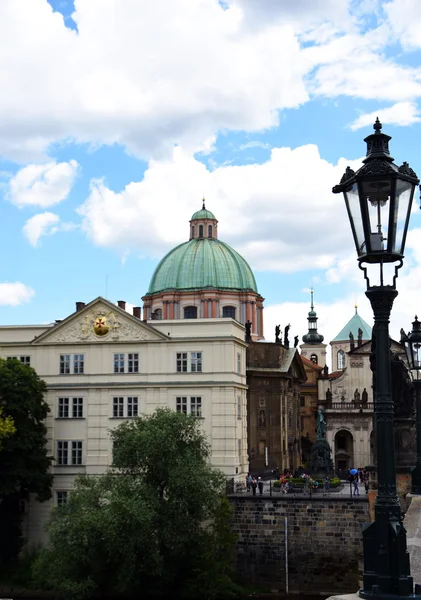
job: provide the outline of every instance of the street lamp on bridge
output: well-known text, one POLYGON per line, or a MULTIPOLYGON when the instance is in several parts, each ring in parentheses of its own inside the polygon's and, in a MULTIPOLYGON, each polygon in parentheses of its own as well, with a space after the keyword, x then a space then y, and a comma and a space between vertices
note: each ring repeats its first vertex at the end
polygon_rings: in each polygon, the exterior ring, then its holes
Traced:
POLYGON ((355 172, 348 167, 339 184, 333 188, 333 193, 343 193, 358 257, 359 267, 363 270, 367 285, 366 295, 370 301, 374 315, 374 323, 372 343, 376 377, 374 403, 374 414, 376 437, 378 493, 375 505, 375 521, 363 527, 364 568, 363 586, 359 593, 360 597, 368 599, 391 600, 404 597, 421 598, 421 586, 414 586, 410 571, 409 557, 406 541, 406 532, 402 522, 400 506, 396 488, 396 474, 393 425, 394 413, 391 384, 389 320, 393 302, 397 295, 396 284, 399 269, 403 263, 405 244, 415 187, 419 184, 419 178, 406 162, 399 166, 395 165, 389 151, 389 142, 391 137, 381 132, 382 126, 377 118, 374 127, 374 133, 365 138, 367 151, 363 166, 355 172))
POLYGON ((414 384, 416 399, 416 443, 417 447, 416 466, 412 473, 412 493, 417 494, 421 494, 421 324, 415 315, 412 331, 406 335, 403 333, 401 341, 404 345, 408 363, 409 370, 414 384))

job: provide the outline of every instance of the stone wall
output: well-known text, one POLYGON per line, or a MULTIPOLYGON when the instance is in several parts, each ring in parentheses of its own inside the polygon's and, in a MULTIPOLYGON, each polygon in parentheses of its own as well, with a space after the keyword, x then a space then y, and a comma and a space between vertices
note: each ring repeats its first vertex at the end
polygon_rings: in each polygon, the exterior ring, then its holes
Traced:
POLYGON ((228 497, 233 509, 232 526, 238 537, 236 549, 236 568, 239 577, 244 584, 258 586, 272 591, 329 596, 336 593, 356 592, 359 586, 359 570, 362 564, 362 544, 361 525, 369 521, 368 500, 364 497, 353 499, 345 497, 276 497, 239 494, 228 497))

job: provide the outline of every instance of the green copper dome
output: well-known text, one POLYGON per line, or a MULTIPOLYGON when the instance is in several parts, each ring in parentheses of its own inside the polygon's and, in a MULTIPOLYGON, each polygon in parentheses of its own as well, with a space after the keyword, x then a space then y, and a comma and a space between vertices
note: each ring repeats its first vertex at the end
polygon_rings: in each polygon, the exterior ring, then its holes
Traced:
POLYGON ((192 215, 191 220, 202 219, 209 219, 216 220, 216 218, 212 212, 203 207, 203 208, 196 212, 192 215))
MULTIPOLYGON (((173 290, 182 291, 212 289, 235 290, 249 290, 257 293, 256 282, 252 270, 244 259, 233 249, 227 244, 217 239, 211 238, 197 238, 184 243, 171 250, 160 262, 154 272, 147 295, 151 295, 159 292, 173 290)), ((202 218, 194 216, 205 212, 213 216, 209 211, 203 209, 194 214, 192 218, 202 218)))

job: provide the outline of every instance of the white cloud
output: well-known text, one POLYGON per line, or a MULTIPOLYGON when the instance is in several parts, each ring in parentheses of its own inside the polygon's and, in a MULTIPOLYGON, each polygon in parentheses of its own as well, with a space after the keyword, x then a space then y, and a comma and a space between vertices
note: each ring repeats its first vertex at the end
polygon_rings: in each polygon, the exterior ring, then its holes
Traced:
POLYGON ((45 208, 59 203, 67 198, 71 190, 78 171, 78 164, 74 159, 67 162, 57 163, 54 161, 42 164, 30 164, 19 170, 9 181, 8 197, 12 203, 20 207, 27 206, 39 206, 45 208))
POLYGON ((29 302, 35 293, 33 289, 26 285, 20 282, 7 282, 3 283, 0 283, 0 305, 16 306, 24 303, 29 302))
POLYGON ((61 223, 59 215, 49 212, 45 212, 36 215, 27 220, 23 228, 23 233, 32 246, 36 247, 41 237, 52 235, 60 231, 67 231, 75 228, 75 225, 70 223, 61 223))
MULTIPOLYGON (((293 150, 289 148, 274 148, 267 163, 241 166, 222 166, 210 171, 200 162, 176 148, 171 159, 151 162, 141 182, 131 183, 119 194, 109 189, 103 181, 92 181, 90 195, 78 211, 83 217, 82 227, 93 242, 100 246, 117 248, 122 252, 134 249, 153 256, 161 256, 163 252, 188 239, 190 215, 199 207, 204 192, 209 207, 219 219, 219 237, 231 244, 248 259, 254 268, 290 272, 308 268, 323 269, 333 266, 336 257, 346 256, 353 245, 342 197, 331 194, 331 187, 340 180, 348 161, 341 159, 336 166, 320 158, 317 146, 307 145, 293 150)), ((361 161, 352 161, 351 165, 360 167, 361 161)))
POLYGON ((404 48, 409 49, 416 49, 421 47, 420 29, 421 13, 421 5, 419 0, 394 0, 384 4, 384 10, 387 15, 389 25, 391 29, 404 48))
POLYGON ((362 114, 348 126, 354 131, 367 126, 372 125, 377 117, 382 121, 389 125, 408 126, 420 121, 421 119, 417 105, 413 102, 401 102, 389 107, 379 109, 370 113, 362 114))
POLYGON ((239 148, 240 150, 244 150, 252 148, 270 149, 272 148, 271 144, 262 142, 260 141, 249 141, 249 142, 242 144, 239 148))
POLYGON ((297 0, 293 2, 242 0, 232 0, 225 11, 216 0, 156 0, 152 2, 97 0, 77 0, 73 16, 78 32, 68 29, 60 14, 53 11, 46 0, 16 0, 0 3, 0 36, 5 47, 13 47, 14 51, 0 56, 0 82, 8 92, 0 97, 1 132, 0 153, 10 158, 28 161, 45 154, 51 143, 68 139, 97 146, 118 143, 142 158, 169 156, 176 143, 190 152, 209 149, 221 130, 261 131, 278 124, 279 110, 298 107, 309 100, 310 93, 332 97, 345 95, 405 102, 421 95, 420 69, 405 68, 384 57, 384 48, 389 43, 390 27, 383 25, 361 36, 358 20, 348 16, 349 1, 345 0, 297 0))

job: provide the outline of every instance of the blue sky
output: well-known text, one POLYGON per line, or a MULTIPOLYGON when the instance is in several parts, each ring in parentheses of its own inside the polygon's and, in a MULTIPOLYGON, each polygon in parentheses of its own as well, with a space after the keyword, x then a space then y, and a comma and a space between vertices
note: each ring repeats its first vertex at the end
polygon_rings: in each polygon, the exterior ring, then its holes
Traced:
MULTIPOLYGON (((342 198, 330 194, 348 164, 357 165, 365 152, 364 140, 378 114, 392 140, 390 149, 398 164, 406 160, 421 175, 419 156, 421 75, 421 6, 417 0, 365 1, 332 0, 284 2, 252 0, 202 0, 192 3, 185 0, 128 1, 108 0, 18 0, 0 5, 3 52, 0 71, 6 93, 0 100, 0 163, 2 272, 0 278, 0 323, 5 324, 45 323, 71 314, 75 301, 89 301, 99 295, 139 306, 157 262, 172 247, 188 238, 188 220, 205 195, 207 206, 218 216, 220 236, 244 255, 254 270, 260 292, 265 298, 266 337, 271 340, 275 323, 291 323, 294 334, 305 334, 310 286, 314 287, 320 327, 328 342, 352 315, 354 303, 371 324, 371 314, 356 261, 342 198)), ((392 333, 408 328, 420 302, 418 296, 421 268, 421 212, 413 212, 406 260, 398 285, 401 292, 392 317, 392 333)))

